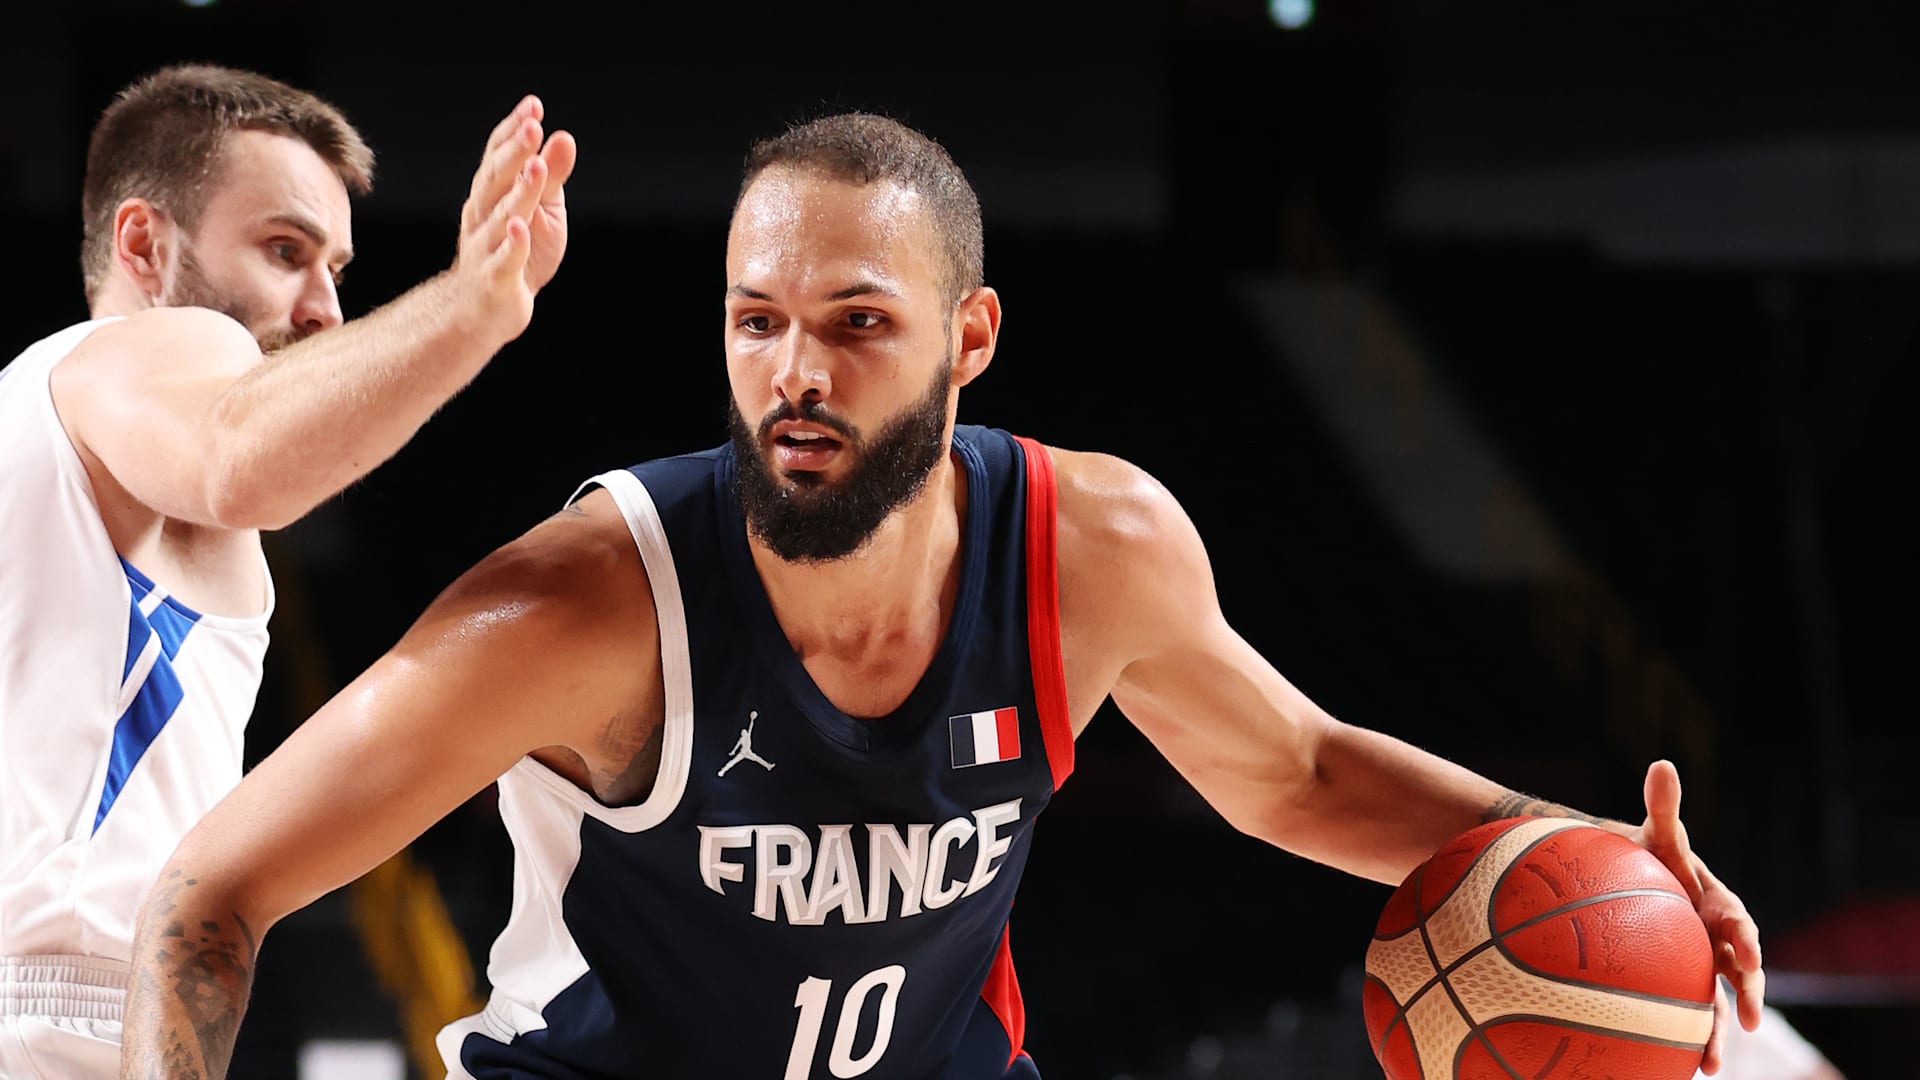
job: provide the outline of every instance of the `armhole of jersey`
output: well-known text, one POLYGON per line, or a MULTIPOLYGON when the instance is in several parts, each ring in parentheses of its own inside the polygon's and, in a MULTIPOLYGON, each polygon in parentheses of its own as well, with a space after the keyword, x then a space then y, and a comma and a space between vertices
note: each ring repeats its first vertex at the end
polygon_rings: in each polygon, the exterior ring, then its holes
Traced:
POLYGON ((36 410, 41 416, 53 441, 59 466, 70 482, 75 483, 98 513, 99 501, 79 448, 68 433, 53 397, 51 382, 54 368, 81 345, 96 330, 119 317, 87 321, 68 330, 75 338, 58 350, 40 373, 39 386, 29 388, 38 400, 36 410))
POLYGON ((1047 447, 1032 439, 1016 436, 1025 460, 1026 486, 1026 583, 1028 622, 1028 644, 1034 690, 1048 761, 1056 791, 1072 772, 1074 747, 1061 648, 1057 554, 1057 509, 1055 473, 1047 447))
POLYGON ((679 804, 689 778, 693 738, 693 693, 685 611, 678 576, 669 543, 655 503, 645 485, 628 470, 618 470, 598 475, 583 483, 567 501, 569 506, 594 486, 605 487, 620 510, 642 558, 654 598, 659 636, 664 690, 663 737, 659 769, 651 792, 643 802, 633 806, 609 807, 531 757, 523 758, 515 767, 578 805, 588 814, 624 832, 640 832, 662 823, 679 804))

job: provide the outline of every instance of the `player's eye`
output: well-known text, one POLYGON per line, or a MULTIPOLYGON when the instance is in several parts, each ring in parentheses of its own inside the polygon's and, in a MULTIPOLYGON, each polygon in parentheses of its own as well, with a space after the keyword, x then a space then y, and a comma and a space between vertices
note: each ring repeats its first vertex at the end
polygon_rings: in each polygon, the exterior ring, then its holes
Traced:
POLYGON ((864 311, 856 311, 849 314, 848 319, 850 324, 857 329, 867 329, 874 328, 880 325, 884 318, 877 313, 864 311))
POLYGON ((750 333, 759 334, 768 332, 771 327, 771 321, 766 315, 748 315, 738 320, 736 324, 737 327, 750 333))

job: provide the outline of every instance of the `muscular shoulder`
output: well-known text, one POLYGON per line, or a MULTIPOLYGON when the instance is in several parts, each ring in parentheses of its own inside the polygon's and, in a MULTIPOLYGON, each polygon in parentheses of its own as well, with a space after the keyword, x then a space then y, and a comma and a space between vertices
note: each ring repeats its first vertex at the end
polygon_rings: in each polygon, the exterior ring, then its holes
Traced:
POLYGON ((75 374, 95 373, 117 377, 163 377, 176 374, 192 376, 219 372, 238 375, 260 360, 259 346, 245 326, 225 314, 201 307, 157 307, 111 322, 90 334, 62 367, 75 374))
POLYGON ((1060 556, 1064 567, 1096 569, 1126 577, 1172 571, 1180 561, 1195 554, 1198 538, 1189 519, 1170 490, 1140 467, 1113 455, 1052 449, 1057 483, 1060 556))
POLYGON ((602 651, 621 651, 636 646, 635 634, 653 637, 653 598, 645 570, 620 511, 603 489, 592 493, 487 556, 448 587, 423 616, 415 631, 436 640, 505 639, 515 649, 540 649, 543 657, 562 647, 572 659, 583 660, 602 651))
POLYGON ((1119 646, 1213 597, 1213 581, 1205 550, 1191 520, 1170 491, 1142 468, 1113 455, 1053 450, 1058 496, 1058 554, 1063 615, 1069 623, 1100 628, 1099 638, 1119 646))

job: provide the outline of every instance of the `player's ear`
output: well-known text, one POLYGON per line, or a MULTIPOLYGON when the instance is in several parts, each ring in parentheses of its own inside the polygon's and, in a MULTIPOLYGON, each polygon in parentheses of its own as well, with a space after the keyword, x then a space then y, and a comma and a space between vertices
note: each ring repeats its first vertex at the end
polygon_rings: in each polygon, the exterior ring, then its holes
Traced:
POLYGON ((982 373, 990 363, 994 352, 1001 320, 1001 309, 997 294, 992 288, 983 286, 973 290, 961 299, 955 314, 955 338, 958 345, 953 365, 952 386, 965 386, 982 373))
POLYGON ((129 276, 144 294, 157 299, 164 290, 163 266, 173 243, 173 221, 144 198, 132 197, 122 201, 116 208, 113 220, 113 259, 116 267, 129 276))

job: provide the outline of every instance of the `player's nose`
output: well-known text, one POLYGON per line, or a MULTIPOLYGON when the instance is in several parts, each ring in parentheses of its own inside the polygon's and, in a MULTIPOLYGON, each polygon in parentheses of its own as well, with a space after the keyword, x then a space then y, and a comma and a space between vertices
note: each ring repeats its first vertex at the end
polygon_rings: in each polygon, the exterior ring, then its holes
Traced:
POLYGON ((306 287, 302 292, 293 313, 293 322, 303 336, 340 325, 344 321, 337 293, 337 287, 330 273, 322 269, 310 275, 306 287))
POLYGON ((827 368, 825 351, 820 342, 804 330, 796 327, 790 330, 779 351, 779 362, 773 374, 773 390, 782 400, 798 403, 810 396, 816 401, 828 398, 832 390, 831 376, 827 368))

